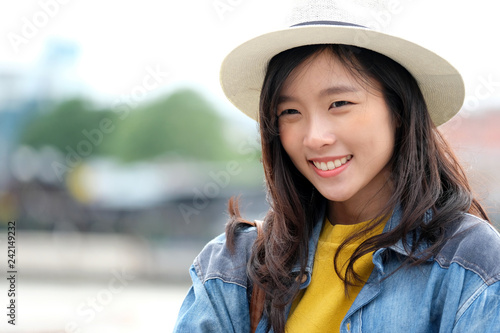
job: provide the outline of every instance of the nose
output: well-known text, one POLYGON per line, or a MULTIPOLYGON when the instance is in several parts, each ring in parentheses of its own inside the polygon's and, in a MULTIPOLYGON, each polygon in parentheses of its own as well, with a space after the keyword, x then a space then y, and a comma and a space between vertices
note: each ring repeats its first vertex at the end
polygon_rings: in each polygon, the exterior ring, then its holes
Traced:
POLYGON ((304 136, 303 144, 308 148, 313 150, 317 150, 329 145, 335 143, 336 138, 332 124, 324 117, 317 115, 310 117, 307 127, 306 132, 304 136))

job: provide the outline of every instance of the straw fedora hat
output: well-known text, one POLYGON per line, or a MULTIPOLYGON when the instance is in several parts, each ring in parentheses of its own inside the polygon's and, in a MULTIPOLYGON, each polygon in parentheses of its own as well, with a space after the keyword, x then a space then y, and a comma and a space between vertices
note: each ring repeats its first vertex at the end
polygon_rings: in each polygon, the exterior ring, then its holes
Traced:
POLYGON ((435 53, 421 46, 402 38, 378 31, 369 27, 376 16, 387 12, 388 1, 378 0, 351 0, 347 1, 305 0, 290 15, 293 25, 288 28, 263 34, 240 45, 228 54, 222 63, 220 74, 221 86, 228 99, 240 110, 253 119, 258 120, 259 101, 261 89, 269 60, 278 53, 299 46, 315 44, 347 44, 372 50, 387 56, 405 67, 416 79, 426 102, 431 118, 436 126, 443 124, 454 116, 460 109, 464 101, 465 89, 461 75, 450 63, 435 53))

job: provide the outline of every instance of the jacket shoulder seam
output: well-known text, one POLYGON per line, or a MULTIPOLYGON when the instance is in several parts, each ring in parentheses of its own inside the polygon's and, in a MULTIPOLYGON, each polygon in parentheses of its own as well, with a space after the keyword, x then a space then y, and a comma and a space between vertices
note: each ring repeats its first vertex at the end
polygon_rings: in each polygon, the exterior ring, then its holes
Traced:
POLYGON ((500 280, 500 272, 489 276, 487 271, 483 269, 477 264, 459 256, 455 256, 452 260, 445 263, 440 261, 441 260, 436 260, 436 261, 440 267, 445 269, 449 268, 451 264, 455 263, 464 269, 472 272, 479 276, 483 282, 489 286, 490 285, 500 280))
POLYGON ((248 289, 248 285, 247 285, 246 281, 242 281, 238 279, 234 279, 228 278, 222 275, 214 275, 212 276, 206 276, 204 280, 201 282, 204 284, 212 280, 220 280, 225 283, 237 285, 245 289, 248 289))
POLYGON ((196 273, 199 279, 203 284, 209 280, 218 279, 226 283, 232 283, 246 288, 248 281, 246 267, 256 235, 256 231, 255 226, 236 230, 234 252, 231 252, 227 246, 225 235, 223 234, 208 243, 196 258, 193 263, 196 273))
POLYGON ((464 217, 458 227, 449 237, 448 241, 434 258, 441 268, 447 269, 454 263, 465 269, 473 272, 489 285, 496 282, 500 279, 500 266, 492 258, 500 255, 500 236, 494 228, 484 220, 469 214, 464 214, 464 217), (490 250, 490 255, 486 257, 482 257, 486 250, 490 250))

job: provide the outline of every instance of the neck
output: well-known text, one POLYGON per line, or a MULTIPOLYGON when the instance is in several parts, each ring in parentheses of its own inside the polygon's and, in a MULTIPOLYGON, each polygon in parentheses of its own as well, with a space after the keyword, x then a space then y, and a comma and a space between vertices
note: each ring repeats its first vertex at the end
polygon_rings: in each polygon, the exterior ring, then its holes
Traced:
POLYGON ((382 210, 390 199, 390 192, 389 187, 384 186, 384 188, 375 195, 368 199, 357 199, 353 198, 349 200, 341 202, 337 202, 329 201, 327 205, 327 217, 332 224, 356 224, 380 217, 380 215, 382 210))

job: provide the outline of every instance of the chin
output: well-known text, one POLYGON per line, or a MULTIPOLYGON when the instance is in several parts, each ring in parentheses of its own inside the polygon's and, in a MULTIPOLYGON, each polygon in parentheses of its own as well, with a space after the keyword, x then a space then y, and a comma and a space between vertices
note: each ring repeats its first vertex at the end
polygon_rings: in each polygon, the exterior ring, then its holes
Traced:
POLYGON ((350 197, 349 195, 340 195, 338 194, 332 195, 331 191, 327 192, 327 193, 320 191, 319 191, 322 195, 326 199, 330 201, 339 202, 347 201, 350 197))

